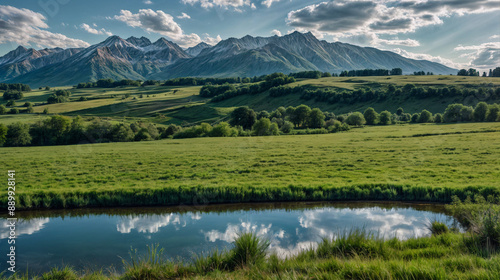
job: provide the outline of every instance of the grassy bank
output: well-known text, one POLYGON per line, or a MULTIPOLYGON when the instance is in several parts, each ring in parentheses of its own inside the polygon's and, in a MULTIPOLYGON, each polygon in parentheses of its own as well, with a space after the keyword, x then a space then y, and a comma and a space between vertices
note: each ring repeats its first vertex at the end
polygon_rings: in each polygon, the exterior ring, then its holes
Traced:
MULTIPOLYGON (((158 205, 192 204, 199 205, 210 203, 321 200, 389 200, 450 202, 453 195, 463 198, 479 193, 485 196, 499 194, 500 160, 500 123, 470 123, 442 125, 403 125, 359 128, 342 134, 266 137, 185 139, 148 142, 45 147, 1 148, 2 165, 8 170, 16 170, 17 209, 158 205)), ((1 205, 6 208, 7 198, 2 193, 1 205)))
POLYGON ((461 202, 455 198, 455 202, 447 209, 457 215, 467 230, 465 234, 438 222, 429 222, 428 226, 433 235, 427 237, 413 238, 403 241, 396 238, 384 239, 374 233, 359 229, 339 231, 334 239, 325 239, 316 246, 284 259, 268 251, 269 241, 255 233, 250 232, 240 233, 229 251, 213 251, 207 254, 196 255, 188 262, 183 263, 178 261, 164 259, 163 250, 156 246, 149 246, 147 255, 141 256, 132 250, 130 259, 124 260, 123 272, 95 271, 77 272, 71 268, 54 269, 39 278, 25 275, 13 275, 10 279, 91 279, 250 279, 499 279, 500 275, 500 224, 498 219, 485 220, 482 214, 486 211, 496 218, 500 215, 499 198, 490 197, 488 203, 484 198, 476 196, 474 203, 470 200, 461 202))

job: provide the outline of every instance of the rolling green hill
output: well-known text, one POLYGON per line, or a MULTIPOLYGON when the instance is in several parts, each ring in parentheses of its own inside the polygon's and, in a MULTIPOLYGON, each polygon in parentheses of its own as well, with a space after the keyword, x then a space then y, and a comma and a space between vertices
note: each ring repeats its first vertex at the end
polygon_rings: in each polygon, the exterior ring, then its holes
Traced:
MULTIPOLYGON (((176 123, 181 124, 207 122, 211 123, 227 119, 230 112, 235 108, 241 106, 248 106, 257 111, 264 110, 271 111, 281 106, 296 106, 303 104, 340 115, 355 111, 363 111, 368 107, 372 107, 378 112, 388 110, 393 113, 401 106, 407 113, 415 113, 426 109, 434 113, 442 113, 449 104, 457 103, 472 106, 484 100, 484 96, 470 96, 466 97, 458 96, 447 97, 435 96, 427 98, 407 98, 403 96, 390 96, 384 100, 374 100, 351 103, 328 103, 302 99, 300 94, 294 94, 278 97, 270 97, 268 91, 253 95, 249 94, 234 97, 218 102, 210 102, 210 99, 199 96, 200 86, 148 86, 144 87, 90 88, 79 89, 65 88, 71 90, 70 102, 55 104, 47 104, 46 101, 53 91, 41 90, 36 90, 26 93, 23 99, 16 101, 16 108, 22 111, 25 102, 30 102, 34 104, 34 113, 41 113, 47 108, 50 114, 59 114, 71 116, 105 117, 118 120, 137 119, 146 120, 160 124, 176 123), (84 97, 86 101, 79 101, 84 97)), ((436 76, 400 76, 378 77, 332 77, 316 79, 301 79, 284 87, 291 87, 306 86, 313 89, 329 89, 341 91, 353 91, 359 89, 368 89, 384 91, 390 84, 400 89, 407 84, 413 84, 419 87, 440 89, 453 86, 459 89, 475 90, 479 88, 496 90, 500 85, 500 78, 495 78, 448 76, 434 75, 436 76)), ((31 120, 39 118, 34 115, 21 114, 23 115, 6 115, 0 116, 0 123, 10 123, 14 120, 31 120)), ((488 103, 500 103, 496 96, 487 100, 488 103)), ((0 100, 0 104, 5 104, 6 100, 0 100)))

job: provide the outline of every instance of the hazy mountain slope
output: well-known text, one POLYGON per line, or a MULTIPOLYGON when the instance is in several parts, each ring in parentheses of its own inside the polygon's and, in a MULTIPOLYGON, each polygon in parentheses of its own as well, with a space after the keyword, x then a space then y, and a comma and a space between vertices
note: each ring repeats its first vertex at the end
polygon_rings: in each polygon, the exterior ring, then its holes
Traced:
POLYGON ((164 71, 153 76, 159 79, 165 79, 184 76, 220 76, 229 75, 233 72, 233 76, 241 75, 246 76, 261 75, 279 71, 286 73, 309 70, 317 70, 331 72, 339 72, 345 70, 364 69, 368 68, 375 69, 383 69, 402 68, 404 73, 412 73, 416 71, 428 71, 437 74, 448 74, 456 72, 456 70, 434 62, 412 60, 391 52, 383 51, 373 48, 367 48, 341 43, 329 43, 325 41, 320 41, 310 33, 304 33, 295 32, 281 37, 275 36, 266 38, 246 36, 240 39, 232 38, 222 41, 214 47, 205 49, 195 58, 188 60, 182 60, 167 67, 164 71), (243 64, 240 57, 251 57, 256 53, 266 52, 265 59, 259 61, 265 65, 256 65, 252 63, 243 64), (292 55, 298 61, 289 60, 292 55), (271 50, 277 50, 276 54, 271 50), (286 52, 287 56, 282 55, 286 52))
POLYGON ((4 56, 0 58, 0 81, 11 79, 48 65, 60 62, 68 58, 82 50, 81 48, 73 48, 64 50, 60 48, 37 50, 29 49, 19 46, 17 49, 8 53, 4 56))
POLYGON ((13 78, 8 82, 27 83, 36 87, 46 85, 73 85, 82 82, 95 81, 99 79, 108 78, 116 80, 126 79, 141 80, 145 80, 147 76, 159 72, 164 67, 182 58, 190 58, 179 46, 163 38, 154 43, 145 38, 138 39, 134 37, 124 40, 117 36, 111 36, 105 41, 85 49, 59 63, 52 64, 30 72, 18 77, 13 78))
POLYGON ((200 54, 204 49, 212 47, 212 46, 204 42, 202 42, 197 45, 193 47, 188 48, 184 51, 189 55, 194 57, 200 54))
POLYGON ((240 39, 232 38, 221 41, 215 46, 202 43, 185 51, 176 44, 160 37, 155 43, 144 37, 139 38, 131 37, 125 40, 117 36, 112 36, 100 43, 84 49, 47 49, 38 51, 21 47, 0 58, 0 80, 27 83, 35 87, 43 85, 72 85, 76 83, 92 81, 104 78, 121 79, 155 79, 162 80, 176 77, 199 76, 211 77, 244 76, 257 76, 277 72, 287 73, 310 70, 315 70, 338 73, 345 70, 402 68, 405 74, 421 71, 432 72, 436 74, 447 74, 456 73, 456 70, 434 62, 408 59, 392 52, 337 42, 333 43, 318 40, 313 34, 295 32, 284 36, 260 37, 246 36, 240 39))

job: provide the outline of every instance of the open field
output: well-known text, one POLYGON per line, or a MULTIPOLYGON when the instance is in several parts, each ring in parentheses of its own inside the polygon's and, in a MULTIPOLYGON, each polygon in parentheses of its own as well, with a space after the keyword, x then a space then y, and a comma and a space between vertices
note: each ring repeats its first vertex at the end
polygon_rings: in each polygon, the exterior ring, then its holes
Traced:
MULTIPOLYGON (((59 207, 193 203, 193 195, 198 191, 214 194, 208 201, 218 202, 251 201, 341 199, 379 199, 448 201, 454 193, 465 197, 467 191, 483 191, 499 193, 498 182, 500 175, 500 123, 470 123, 441 125, 398 125, 383 127, 364 127, 344 133, 321 135, 267 137, 206 138, 145 142, 43 147, 1 148, 2 166, 16 171, 20 207, 59 207), (412 188, 420 189, 418 195, 405 192, 412 188), (68 197, 72 197, 70 202, 64 200, 68 197), (351 189, 340 191, 344 187, 351 189)), ((6 204, 6 197, 2 196, 2 204, 6 204)))

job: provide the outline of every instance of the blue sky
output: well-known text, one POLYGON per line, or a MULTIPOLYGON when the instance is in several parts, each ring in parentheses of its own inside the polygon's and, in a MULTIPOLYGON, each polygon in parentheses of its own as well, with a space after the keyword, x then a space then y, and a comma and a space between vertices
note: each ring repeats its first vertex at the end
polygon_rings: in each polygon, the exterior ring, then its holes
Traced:
POLYGON ((203 40, 211 45, 229 37, 285 35, 296 30, 303 32, 310 31, 319 38, 330 42, 339 41, 365 46, 373 46, 381 49, 394 51, 406 57, 436 61, 454 67, 473 67, 484 69, 500 66, 500 0, 406 0, 402 1, 384 0, 344 0, 322 1, 276 0, 142 0, 131 1, 89 0, 84 1, 70 0, 2 0, 0 7, 0 56, 21 45, 37 48, 52 47, 85 47, 102 41, 111 34, 125 38, 145 36, 152 40, 165 37, 184 47, 195 45, 203 40))

